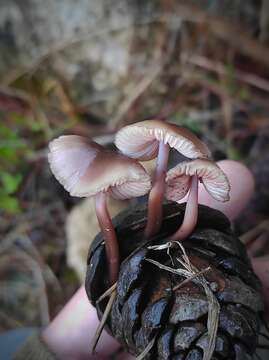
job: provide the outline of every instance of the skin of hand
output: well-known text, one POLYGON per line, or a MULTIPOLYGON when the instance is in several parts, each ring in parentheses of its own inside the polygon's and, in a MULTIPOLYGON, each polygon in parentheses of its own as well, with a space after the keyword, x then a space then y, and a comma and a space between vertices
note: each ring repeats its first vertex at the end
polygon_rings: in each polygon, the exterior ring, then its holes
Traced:
MULTIPOLYGON (((84 287, 81 287, 56 317, 42 333, 42 338, 49 348, 54 352, 58 359, 73 360, 97 360, 106 359, 119 348, 119 344, 113 338, 103 331, 96 350, 96 354, 92 355, 90 349, 91 343, 98 325, 98 320, 95 309, 89 302, 84 287)), ((254 192, 254 180, 252 175, 248 169, 243 165, 237 162, 229 160, 219 161, 218 164, 227 175, 231 185, 230 200, 223 204, 212 199, 201 184, 199 188, 199 203, 205 204, 221 211, 231 220, 235 219, 246 206, 254 192)), ((257 274, 261 279, 268 278, 269 266, 269 258, 262 259, 253 261, 253 265, 257 274)), ((267 280, 267 284, 263 282, 264 292, 269 300, 269 280, 267 280)), ((123 353, 116 358, 119 360, 135 359, 131 356, 123 353)))

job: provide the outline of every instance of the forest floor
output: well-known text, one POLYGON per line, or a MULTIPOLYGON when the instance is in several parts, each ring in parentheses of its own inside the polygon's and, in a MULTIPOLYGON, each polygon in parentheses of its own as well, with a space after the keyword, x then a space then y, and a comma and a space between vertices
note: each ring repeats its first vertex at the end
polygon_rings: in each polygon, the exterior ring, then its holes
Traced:
POLYGON ((219 19, 211 18, 204 19, 199 12, 184 20, 180 27, 168 27, 165 21, 139 30, 131 49, 133 61, 139 61, 139 53, 147 50, 143 48, 143 39, 151 34, 155 45, 155 63, 142 77, 134 79, 130 65, 128 83, 124 82, 118 91, 122 93, 116 112, 110 118, 105 104, 94 104, 86 109, 79 107, 70 95, 70 84, 56 74, 47 73, 47 64, 42 62, 32 71, 20 74, 9 83, 0 85, 0 133, 1 137, 0 154, 0 265, 0 330, 21 326, 44 326, 58 311, 79 286, 79 281, 74 271, 66 265, 66 238, 64 227, 66 216, 77 201, 69 197, 51 175, 47 160, 47 146, 49 141, 60 134, 79 134, 93 137, 102 136, 110 143, 117 129, 127 124, 149 118, 166 119, 191 129, 209 145, 216 160, 227 158, 242 161, 253 171, 257 185, 256 194, 248 208, 236 224, 237 233, 241 233, 267 218, 269 213, 269 190, 268 186, 269 168, 269 49, 257 39, 244 32, 238 33, 236 28, 219 19))

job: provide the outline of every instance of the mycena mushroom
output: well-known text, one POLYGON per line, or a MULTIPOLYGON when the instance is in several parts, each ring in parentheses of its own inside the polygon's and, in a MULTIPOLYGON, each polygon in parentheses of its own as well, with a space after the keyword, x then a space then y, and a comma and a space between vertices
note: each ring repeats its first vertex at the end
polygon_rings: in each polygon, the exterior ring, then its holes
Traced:
POLYGON ((202 183, 207 191, 215 200, 224 202, 229 200, 230 185, 228 179, 225 174, 215 162, 204 159, 198 159, 191 161, 186 161, 182 162, 168 172, 166 178, 166 190, 165 195, 168 200, 179 201, 186 195, 189 189, 189 193, 183 221, 176 233, 172 235, 172 240, 178 241, 187 238, 193 231, 197 223, 198 211, 198 180, 202 183))
POLYGON ((119 268, 119 248, 114 228, 107 207, 106 200, 107 196, 111 196, 117 199, 126 199, 141 196, 147 193, 151 188, 150 178, 143 167, 136 161, 120 154, 105 149, 96 143, 84 137, 73 135, 62 136, 52 141, 49 145, 50 151, 48 157, 51 169, 55 177, 72 196, 83 197, 95 196, 96 213, 101 230, 105 241, 105 245, 109 270, 110 283, 113 284, 117 279, 119 268))
POLYGON ((206 158, 210 157, 210 152, 206 145, 202 142, 192 133, 188 130, 179 126, 158 120, 147 120, 130 125, 120 129, 116 135, 115 142, 116 146, 125 154, 130 157, 142 161, 151 160, 157 156, 157 164, 152 188, 149 195, 148 210, 148 218, 145 230, 145 236, 149 238, 158 232, 160 228, 162 220, 162 204, 165 187, 165 179, 170 148, 174 148, 187 158, 195 159, 196 158, 206 158))

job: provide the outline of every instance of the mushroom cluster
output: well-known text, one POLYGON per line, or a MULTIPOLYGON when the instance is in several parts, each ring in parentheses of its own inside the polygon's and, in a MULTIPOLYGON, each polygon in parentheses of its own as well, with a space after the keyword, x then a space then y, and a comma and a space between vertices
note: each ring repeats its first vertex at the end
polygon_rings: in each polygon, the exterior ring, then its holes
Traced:
POLYGON ((116 136, 115 143, 122 153, 132 158, 142 161, 151 160, 157 157, 157 163, 152 188, 149 194, 147 224, 145 230, 145 236, 149 238, 157 234, 161 226, 162 220, 162 211, 163 199, 165 196, 168 200, 179 201, 189 192, 184 218, 183 222, 177 232, 172 236, 172 240, 178 241, 187 238, 193 231, 197 222, 198 204, 198 180, 202 183, 213 198, 219 201, 228 201, 230 188, 229 182, 226 176, 216 163, 210 160, 211 154, 207 146, 188 130, 179 126, 158 120, 147 120, 127 126, 119 130, 116 136), (170 148, 173 148, 187 158, 195 160, 185 161, 179 164, 174 168, 167 172, 167 167, 170 148))
POLYGON ((116 135, 115 143, 121 153, 107 150, 98 144, 84 137, 73 135, 60 136, 49 144, 49 161, 51 169, 55 177, 72 196, 83 197, 95 196, 96 213, 105 243, 109 274, 110 284, 116 283, 118 275, 120 260, 119 248, 115 231, 106 203, 107 196, 111 196, 117 199, 127 199, 144 195, 149 192, 147 223, 145 229, 145 237, 149 239, 159 232, 162 222, 162 209, 164 196, 169 200, 179 201, 189 192, 184 219, 177 232, 172 236, 172 240, 182 240, 188 237, 194 229, 197 222, 198 210, 198 181, 202 182, 206 189, 216 200, 225 201, 229 199, 230 186, 227 178, 222 171, 210 158, 210 152, 206 145, 188 130, 176 125, 157 120, 147 120, 127 126, 119 130, 116 135), (167 168, 170 148, 174 149, 190 160, 182 162, 167 172, 167 168), (138 161, 152 160, 157 157, 157 163, 152 188, 150 177, 143 167, 138 161))

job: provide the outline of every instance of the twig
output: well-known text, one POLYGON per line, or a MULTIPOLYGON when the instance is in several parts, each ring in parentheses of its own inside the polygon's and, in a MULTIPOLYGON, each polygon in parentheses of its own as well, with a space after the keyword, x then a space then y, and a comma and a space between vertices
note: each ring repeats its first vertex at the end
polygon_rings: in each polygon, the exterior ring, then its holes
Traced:
POLYGON ((150 68, 150 70, 146 70, 142 80, 138 84, 134 85, 126 99, 122 103, 117 113, 112 119, 109 124, 113 130, 116 126, 127 113, 133 104, 146 90, 151 84, 158 76, 161 72, 163 68, 168 61, 175 48, 176 44, 177 33, 181 24, 179 17, 167 18, 161 16, 157 19, 162 22, 163 21, 167 24, 167 28, 170 25, 173 32, 167 47, 165 54, 162 54, 160 50, 155 57, 153 65, 150 68))
POLYGON ((108 289, 97 299, 96 303, 99 303, 100 302, 107 297, 110 296, 113 291, 116 290, 117 284, 117 282, 115 283, 108 289))
POLYGON ((157 63, 154 67, 154 64, 149 71, 143 76, 142 80, 133 86, 126 98, 122 103, 120 106, 118 111, 112 119, 110 120, 109 125, 110 128, 114 129, 129 110, 132 105, 144 92, 150 85, 155 79, 158 76, 162 69, 162 65, 157 63))
POLYGON ((116 291, 114 291, 110 296, 109 300, 107 304, 101 320, 99 324, 92 342, 91 349, 92 353, 94 353, 100 337, 106 322, 109 315, 114 301, 116 296, 116 291))
MULTIPOLYGON (((184 53, 180 55, 185 61, 189 63, 210 71, 218 73, 219 75, 228 76, 227 68, 221 62, 213 61, 205 57, 197 55, 187 56, 184 53)), ((247 73, 236 69, 235 73, 233 74, 234 78, 254 87, 258 88, 264 91, 269 92, 269 83, 268 81, 253 74, 247 73)))
POLYGON ((49 204, 40 208, 41 209, 37 208, 33 211, 29 210, 22 213, 13 217, 10 226, 15 226, 14 230, 10 231, 5 238, 1 240, 0 244, 0 248, 2 250, 3 240, 7 239, 11 236, 16 236, 20 232, 27 232, 29 229, 29 222, 31 222, 31 230, 45 225, 43 224, 51 218, 51 211, 59 211, 59 212, 63 218, 66 214, 66 210, 63 205, 62 201, 56 201, 51 204, 49 204))
POLYGON ((208 267, 195 274, 184 280, 179 284, 175 286, 172 290, 175 291, 184 286, 188 283, 194 279, 198 276, 202 275, 207 272, 211 270, 211 267, 208 267))
POLYGON ((263 337, 267 340, 269 340, 269 336, 268 335, 261 332, 258 334, 263 337))
POLYGON ((243 244, 244 244, 247 246, 252 242, 258 238, 263 232, 268 231, 269 231, 269 220, 265 220, 255 227, 239 237, 239 238, 243 244))
POLYGON ((143 351, 139 356, 134 359, 139 360, 145 359, 144 358, 150 351, 154 345, 156 337, 156 335, 149 343, 143 351))
POLYGON ((6 86, 0 85, 0 93, 2 93, 6 95, 7 96, 18 98, 20 100, 25 103, 27 103, 28 106, 30 106, 31 102, 31 98, 25 91, 13 88, 6 86))
POLYGON ((187 277, 189 276, 189 272, 187 270, 179 269, 175 269, 162 264, 152 259, 144 259, 147 261, 159 267, 159 268, 167 271, 178 275, 187 277))
POLYGON ((225 41, 232 46, 238 51, 254 59, 267 66, 269 65, 269 49, 258 42, 243 30, 242 29, 219 17, 210 15, 206 12, 200 9, 199 7, 188 4, 187 5, 185 0, 179 0, 177 4, 177 15, 181 17, 183 20, 187 20, 191 22, 200 24, 205 26, 211 32, 216 36, 221 39, 225 41))
POLYGON ((260 39, 264 44, 268 45, 269 37, 269 1, 267 0, 262 0, 262 4, 260 12, 260 39))
POLYGON ((209 339, 209 343, 203 355, 203 360, 209 360, 211 359, 215 349, 216 340, 218 328, 219 314, 220 310, 220 306, 218 301, 214 295, 212 291, 206 283, 204 279, 203 280, 203 286, 205 290, 208 300, 208 313, 207 326, 209 339))
POLYGON ((216 81, 214 82, 208 79, 205 75, 205 74, 198 70, 193 69, 188 66, 185 66, 182 75, 185 78, 189 81, 189 84, 197 84, 205 88, 211 92, 222 98, 223 97, 227 97, 233 103, 237 103, 237 105, 241 105, 242 101, 238 98, 235 98, 234 93, 233 95, 228 91, 227 87, 224 87, 223 85, 216 81))

